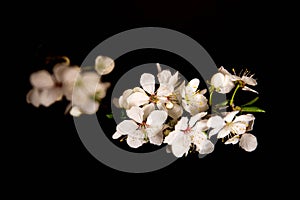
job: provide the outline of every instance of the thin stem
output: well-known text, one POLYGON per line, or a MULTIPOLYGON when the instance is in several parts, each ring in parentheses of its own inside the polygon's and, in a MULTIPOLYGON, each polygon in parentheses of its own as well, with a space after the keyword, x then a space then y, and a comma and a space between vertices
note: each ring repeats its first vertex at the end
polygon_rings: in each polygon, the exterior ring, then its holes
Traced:
POLYGON ((212 103, 212 95, 214 91, 213 89, 210 93, 209 98, 209 104, 211 107, 212 103))
POLYGON ((232 106, 233 106, 234 99, 237 91, 239 89, 240 85, 238 84, 235 89, 231 98, 229 105, 232 106))

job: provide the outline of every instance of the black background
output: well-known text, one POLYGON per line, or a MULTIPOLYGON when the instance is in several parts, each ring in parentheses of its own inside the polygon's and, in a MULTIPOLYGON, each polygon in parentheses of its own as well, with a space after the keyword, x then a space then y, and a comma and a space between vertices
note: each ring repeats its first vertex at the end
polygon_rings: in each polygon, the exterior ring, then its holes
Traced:
MULTIPOLYGON (((282 15, 277 8, 265 4, 238 0, 212 1, 124 1, 72 2, 68 3, 56 2, 37 2, 31 9, 24 9, 29 6, 24 3, 18 4, 17 17, 10 20, 8 30, 13 30, 9 54, 9 59, 17 69, 14 77, 19 92, 13 94, 16 100, 15 106, 18 110, 12 117, 13 143, 17 150, 9 159, 13 166, 11 174, 11 185, 26 189, 23 194, 33 194, 38 191, 51 195, 61 191, 73 194, 82 192, 82 188, 89 188, 87 193, 96 192, 99 198, 111 188, 123 197, 137 196, 136 191, 143 192, 141 198, 150 195, 156 197, 165 194, 185 193, 197 197, 204 195, 214 197, 214 195, 235 196, 235 194, 257 197, 262 193, 269 195, 274 194, 274 187, 280 187, 278 180, 285 177, 278 166, 284 163, 283 152, 278 145, 277 126, 279 119, 275 118, 275 104, 273 96, 278 89, 274 88, 276 67, 280 61, 279 47, 284 43, 278 30, 282 29, 282 15), (36 108, 26 103, 26 94, 31 88, 29 77, 32 72, 42 69, 51 70, 51 66, 45 63, 47 56, 67 55, 73 64, 79 65, 90 51, 102 41, 113 35, 129 29, 147 26, 164 27, 179 31, 193 38, 205 48, 217 65, 227 68, 248 69, 254 73, 258 83, 259 98, 258 105, 267 111, 266 113, 257 113, 253 133, 257 137, 259 145, 254 152, 248 153, 236 146, 217 143, 214 152, 202 159, 198 159, 196 155, 181 158, 163 169, 149 173, 134 174, 117 171, 104 165, 94 158, 84 147, 77 134, 72 117, 63 114, 67 102, 59 102, 47 108, 36 108)), ((123 60, 127 66, 151 61, 180 65, 169 57, 163 57, 150 51, 123 60)), ((116 64, 122 64, 120 59, 116 64)))

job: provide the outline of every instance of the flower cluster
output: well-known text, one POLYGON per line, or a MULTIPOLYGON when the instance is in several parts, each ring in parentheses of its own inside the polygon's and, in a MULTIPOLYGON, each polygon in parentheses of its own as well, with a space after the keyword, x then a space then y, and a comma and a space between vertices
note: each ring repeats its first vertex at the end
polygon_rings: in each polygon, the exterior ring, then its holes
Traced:
MULTIPOLYGON (((111 138, 125 140, 130 147, 138 148, 147 143, 155 145, 167 145, 167 151, 177 157, 187 156, 191 151, 201 154, 210 154, 214 149, 212 138, 220 139, 225 144, 237 144, 246 151, 251 152, 257 148, 257 138, 251 132, 253 128, 255 118, 252 113, 265 111, 252 105, 257 101, 258 97, 247 103, 239 106, 235 105, 236 94, 239 89, 257 94, 259 93, 248 86, 257 86, 257 82, 247 70, 241 75, 232 74, 221 66, 208 82, 209 86, 208 90, 200 88, 200 80, 195 78, 187 82, 181 79, 179 72, 172 73, 168 70, 162 70, 161 66, 157 64, 157 74, 143 73, 140 78, 140 85, 124 91, 120 97, 113 99, 114 105, 126 112, 126 118, 118 124, 111 138), (213 93, 230 94, 232 98, 212 106, 213 93)), ((71 66, 67 58, 53 67, 53 75, 44 70, 33 73, 30 77, 30 81, 33 87, 27 94, 27 102, 37 107, 42 105, 47 107, 65 97, 70 103, 65 111, 76 117, 82 114, 93 114, 97 112, 102 99, 106 96, 106 92, 111 83, 101 81, 101 76, 109 73, 114 69, 115 63, 111 58, 104 56, 98 56, 95 60, 95 65, 89 68, 81 68, 77 66, 71 66)))

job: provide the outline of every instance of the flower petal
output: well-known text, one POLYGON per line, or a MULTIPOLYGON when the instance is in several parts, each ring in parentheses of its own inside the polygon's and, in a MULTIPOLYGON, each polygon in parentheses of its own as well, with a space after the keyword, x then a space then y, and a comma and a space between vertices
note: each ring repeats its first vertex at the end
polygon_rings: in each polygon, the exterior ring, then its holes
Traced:
POLYGON ((233 132, 239 135, 245 133, 246 131, 246 129, 247 125, 245 123, 241 122, 236 122, 231 125, 231 129, 232 131, 230 132, 233 132))
POLYGON ((145 74, 142 74, 140 79, 140 83, 143 89, 149 94, 153 94, 155 90, 155 79, 154 75, 147 73, 143 73, 145 74))
POLYGON ((220 130, 217 136, 217 138, 223 138, 227 136, 227 134, 228 136, 231 130, 230 127, 226 126, 220 130))
POLYGON ((181 157, 185 154, 187 155, 190 148, 191 143, 191 139, 190 137, 183 134, 178 134, 176 138, 173 140, 171 148, 172 149, 172 153, 177 157, 181 157))
POLYGON ((200 113, 199 113, 191 117, 189 121, 189 126, 192 127, 194 126, 197 121, 198 121, 208 113, 206 112, 202 112, 200 113))
POLYGON ((253 121, 255 118, 253 114, 246 114, 244 115, 235 116, 237 117, 234 119, 234 122, 246 122, 253 121))
POLYGON ((116 131, 112 136, 113 139, 117 139, 121 137, 122 135, 120 132, 116 131))
POLYGON ((161 126, 166 120, 168 116, 167 112, 162 110, 155 110, 151 112, 147 119, 147 120, 146 124, 151 126, 153 127, 157 126, 161 126))
POLYGON ((40 105, 40 95, 38 89, 34 88, 32 89, 27 93, 26 98, 27 103, 30 103, 36 107, 39 107, 40 105))
POLYGON ((210 138, 214 135, 218 134, 219 132, 223 127, 218 127, 216 128, 215 128, 209 131, 208 136, 209 134, 209 138, 210 138))
POLYGON ((166 137, 165 136, 164 143, 170 144, 168 145, 171 145, 179 133, 180 134, 184 134, 182 132, 174 130, 175 131, 171 131, 166 137))
POLYGON ((196 78, 195 78, 190 81, 189 82, 186 87, 186 95, 190 96, 194 94, 196 92, 200 82, 200 80, 196 78))
POLYGON ((258 92, 257 91, 250 88, 246 86, 245 85, 242 89, 242 90, 247 91, 253 92, 258 94, 258 92))
POLYGON ((144 112, 143 109, 137 106, 134 106, 132 107, 128 110, 126 110, 126 113, 128 117, 139 123, 142 123, 143 121, 144 112))
POLYGON ((136 92, 132 94, 127 98, 127 102, 129 107, 136 106, 140 106, 148 103, 149 101, 149 96, 148 96, 144 93, 138 92, 136 92))
POLYGON ((108 74, 114 69, 115 65, 114 60, 112 58, 105 56, 97 56, 95 60, 95 69, 99 75, 104 75, 108 74))
POLYGON ((55 84, 55 83, 52 77, 48 71, 44 70, 40 70, 40 71, 35 72, 30 75, 30 81, 33 87, 40 89, 44 89, 53 87, 55 84))
POLYGON ((59 88, 53 87, 55 88, 46 89, 41 91, 40 96, 40 103, 46 107, 50 106, 52 104, 57 101, 61 100, 63 96, 63 93, 61 88, 59 88))
POLYGON ((116 129, 117 131, 118 132, 123 135, 127 135, 132 133, 137 130, 138 126, 133 120, 125 120, 123 121, 117 125, 116 129))
POLYGON ((144 113, 143 117, 143 121, 146 121, 147 118, 151 112, 155 110, 155 107, 153 103, 149 103, 151 104, 148 104, 144 106, 143 106, 142 110, 143 108, 144 113))
POLYGON ((143 139, 139 138, 131 137, 133 136, 128 136, 126 140, 128 145, 133 148, 137 148, 141 146, 145 143, 143 139))
POLYGON ((228 122, 232 122, 233 120, 233 119, 239 111, 234 111, 227 113, 227 114, 224 118, 225 121, 228 122))
POLYGON ((211 128, 219 128, 225 126, 225 123, 223 118, 219 116, 212 116, 214 117, 210 117, 207 122, 207 126, 211 128))
POLYGON ((188 118, 186 117, 182 117, 177 123, 175 126, 175 130, 181 131, 182 130, 186 130, 188 126, 188 118))
POLYGON ((200 144, 198 152, 201 154, 208 154, 214 151, 214 145, 210 140, 206 139, 204 140, 200 143, 200 144))
POLYGON ((149 140, 151 144, 160 145, 162 144, 163 140, 163 134, 161 130, 160 132, 159 132, 153 136, 148 138, 150 139, 149 140))
POLYGON ((70 111, 70 114, 75 117, 79 117, 82 113, 78 107, 77 106, 73 106, 70 111))
POLYGON ((239 136, 238 135, 234 135, 236 136, 232 137, 225 142, 224 144, 233 144, 233 145, 238 143, 239 141, 239 136))
POLYGON ((250 152, 255 150, 258 144, 257 141, 256 137, 254 135, 247 133, 246 133, 241 136, 240 143, 239 142, 240 147, 244 149, 246 151, 250 152))

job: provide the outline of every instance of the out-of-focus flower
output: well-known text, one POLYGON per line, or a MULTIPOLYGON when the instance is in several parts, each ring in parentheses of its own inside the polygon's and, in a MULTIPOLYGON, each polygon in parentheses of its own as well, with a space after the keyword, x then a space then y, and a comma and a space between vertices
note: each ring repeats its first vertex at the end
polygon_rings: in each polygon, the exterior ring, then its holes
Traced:
POLYGON ((95 68, 96 72, 100 75, 106 75, 110 73, 111 73, 115 66, 115 63, 113 59, 109 57, 105 56, 97 56, 95 60, 95 68))

